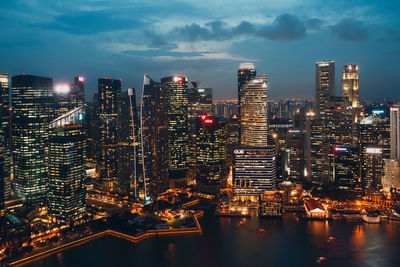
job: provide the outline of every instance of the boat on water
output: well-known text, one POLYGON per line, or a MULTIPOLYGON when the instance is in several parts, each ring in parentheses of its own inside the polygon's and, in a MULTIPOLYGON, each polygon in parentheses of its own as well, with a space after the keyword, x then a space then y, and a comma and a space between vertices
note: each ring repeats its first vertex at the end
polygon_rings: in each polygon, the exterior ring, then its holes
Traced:
POLYGON ((363 221, 368 223, 372 223, 377 224, 375 223, 380 223, 381 220, 380 215, 380 211, 378 209, 374 208, 369 208, 371 209, 366 209, 366 215, 365 213, 362 217, 363 221))
POLYGON ((317 263, 320 263, 327 260, 329 258, 324 257, 320 257, 317 259, 317 263))
POLYGON ((327 241, 330 242, 335 240, 335 238, 333 237, 329 237, 327 241))
POLYGON ((257 229, 256 232, 259 233, 265 233, 265 229, 259 228, 261 229, 257 229))

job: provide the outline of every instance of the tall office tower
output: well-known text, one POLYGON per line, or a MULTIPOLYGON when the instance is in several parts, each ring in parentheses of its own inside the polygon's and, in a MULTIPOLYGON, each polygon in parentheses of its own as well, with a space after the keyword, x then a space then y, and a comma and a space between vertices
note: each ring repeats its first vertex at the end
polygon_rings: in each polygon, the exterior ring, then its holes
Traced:
POLYGON ((116 150, 117 142, 117 124, 118 108, 117 97, 121 92, 121 80, 119 80, 108 78, 98 79, 98 111, 100 122, 100 140, 101 152, 98 163, 100 171, 100 177, 103 183, 104 189, 111 191, 118 189, 117 156, 116 150))
POLYGON ((167 96, 168 110, 167 114, 168 128, 168 164, 169 186, 175 187, 188 184, 188 163, 189 133, 188 110, 188 94, 187 90, 188 86, 187 81, 187 77, 181 76, 169 76, 161 79, 161 84, 167 91, 167 96))
POLYGON ((342 68, 342 95, 343 97, 347 97, 350 102, 351 102, 351 106, 354 108, 358 108, 360 107, 359 96, 359 84, 358 69, 358 65, 347 64, 349 65, 344 65, 342 68))
POLYGON ((256 71, 253 63, 241 63, 239 68, 237 72, 238 80, 238 109, 239 121, 240 119, 241 99, 242 91, 242 87, 248 82, 256 77, 256 71))
POLYGON ((335 146, 333 149, 333 180, 336 185, 342 188, 353 188, 358 185, 359 179, 359 174, 360 170, 359 168, 360 164, 358 148, 350 145, 346 145, 344 146, 335 146))
POLYGON ((360 146, 363 147, 366 145, 373 144, 378 146, 382 148, 382 159, 390 159, 390 118, 387 113, 384 109, 373 109, 371 114, 361 119, 358 124, 359 138, 358 136, 360 146))
POLYGON ((86 185, 85 181, 86 175, 86 136, 84 123, 85 119, 85 107, 81 106, 66 113, 49 123, 50 133, 48 143, 48 185, 49 189, 48 196, 48 212, 55 222, 72 222, 82 217, 86 209, 86 185))
POLYGON ((193 181, 196 177, 195 178, 196 168, 196 140, 197 122, 198 118, 202 115, 213 116, 212 95, 212 88, 199 88, 200 81, 195 81, 197 82, 192 82, 193 88, 188 88, 188 114, 190 134, 189 135, 189 156, 188 160, 189 168, 189 180, 193 181))
POLYGON ((195 147, 196 149, 196 182, 199 193, 200 192, 213 195, 217 194, 223 185, 223 174, 225 163, 226 152, 225 151, 225 144, 226 140, 224 128, 219 123, 218 118, 203 115, 197 119, 197 130, 195 147))
POLYGON ((391 150, 390 157, 393 159, 400 159, 400 105, 393 105, 390 109, 390 146, 391 150))
POLYGON ((384 159, 384 168, 383 172, 384 174, 382 178, 382 183, 383 189, 385 192, 389 192, 393 189, 400 190, 400 159, 384 159))
POLYGON ((85 78, 80 76, 74 78, 74 83, 70 84, 64 83, 56 84, 55 89, 56 113, 57 116, 60 116, 65 113, 71 110, 81 106, 85 104, 85 99, 84 84, 85 78))
POLYGON ((140 146, 139 123, 137 116, 136 97, 135 90, 134 88, 130 88, 132 95, 127 91, 120 93, 117 97, 117 107, 118 111, 117 122, 117 144, 116 149, 117 157, 118 191, 119 191, 125 194, 134 193, 134 185, 135 169, 136 171, 137 185, 143 185, 143 177, 139 162, 139 150, 140 146), (133 122, 134 124, 134 132, 133 129, 133 122), (130 103, 132 103, 132 109, 130 104, 130 103), (136 169, 135 168, 135 161, 136 163, 136 169))
POLYGON ((232 166, 233 158, 233 152, 236 147, 238 147, 240 142, 239 137, 239 125, 238 116, 237 118, 236 116, 229 119, 227 119, 225 126, 227 139, 226 142, 226 155, 227 166, 232 166))
POLYGON ((330 97, 335 96, 335 62, 331 60, 326 60, 324 61, 316 62, 315 69, 316 67, 316 102, 315 109, 317 118, 324 119, 325 115, 325 108, 329 103, 330 97))
POLYGON ((214 115, 219 117, 228 119, 234 117, 234 116, 238 117, 238 105, 237 101, 233 100, 213 100, 214 104, 213 105, 213 113, 214 115))
POLYGON ((166 189, 168 185, 168 134, 167 113, 168 109, 167 94, 168 93, 166 89, 146 75, 144 78, 143 97, 142 104, 143 106, 142 111, 143 129, 142 127, 145 169, 146 177, 149 177, 149 193, 154 196, 166 189))
POLYGON ((267 90, 267 75, 261 75, 256 78, 251 80, 241 87, 240 107, 240 131, 241 145, 249 147, 264 147, 268 145, 268 113, 267 90))
POLYGON ((85 122, 87 126, 87 159, 88 163, 92 164, 92 165, 99 161, 100 141, 99 142, 100 136, 100 122, 99 117, 97 111, 97 101, 91 101, 86 103, 86 118, 85 122))
POLYGON ((275 191, 276 175, 275 146, 268 146, 270 147, 258 148, 239 148, 234 150, 233 187, 233 192, 237 199, 249 199, 253 201, 258 200, 258 195, 266 191, 275 191))
POLYGON ((47 172, 45 149, 45 142, 47 141, 49 132, 48 125, 50 121, 54 118, 54 99, 52 82, 51 78, 42 77, 27 75, 12 76, 12 95, 13 117, 13 127, 12 131, 13 143, 13 170, 15 190, 16 195, 25 199, 26 203, 31 204, 39 204, 45 202, 47 194, 48 177, 47 172))
POLYGON ((313 112, 309 114, 306 122, 307 126, 307 133, 309 133, 309 139, 307 139, 307 145, 310 157, 307 157, 308 162, 307 163, 308 169, 311 175, 311 181, 314 183, 321 184, 323 175, 322 164, 322 156, 323 150, 322 152, 323 136, 323 130, 322 126, 320 122, 316 117, 313 112))
POLYGON ((371 189, 381 189, 382 185, 381 181, 383 168, 382 149, 381 147, 374 145, 367 145, 362 148, 361 174, 362 181, 364 188, 371 189))
POLYGON ((332 166, 333 156, 333 147, 337 145, 339 146, 346 145, 352 145, 353 141, 353 131, 352 127, 353 121, 353 113, 349 102, 347 98, 339 97, 331 97, 329 102, 325 109, 324 119, 322 121, 323 131, 322 154, 322 183, 330 183, 333 179, 332 166))
POLYGON ((5 201, 11 197, 11 167, 10 163, 11 153, 11 146, 10 123, 10 117, 9 88, 10 84, 9 79, 9 74, 0 74, 0 121, 0 174, 0 198, 4 198, 5 201))
POLYGON ((288 131, 287 144, 286 142, 287 150, 287 156, 289 175, 290 180, 294 182, 303 182, 305 177, 305 140, 304 132, 300 129, 291 129, 288 131))

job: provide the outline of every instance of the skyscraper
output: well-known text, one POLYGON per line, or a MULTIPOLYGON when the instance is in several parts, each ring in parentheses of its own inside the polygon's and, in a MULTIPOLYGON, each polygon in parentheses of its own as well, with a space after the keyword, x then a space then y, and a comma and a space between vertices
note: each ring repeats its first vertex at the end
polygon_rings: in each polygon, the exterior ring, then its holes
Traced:
POLYGON ((86 136, 84 124, 85 118, 85 107, 81 106, 66 113, 49 123, 50 133, 48 144, 48 178, 49 183, 48 202, 48 211, 53 220, 59 222, 67 222, 76 220, 82 216, 86 209, 86 136))
POLYGON ((13 127, 12 131, 13 141, 13 164, 15 191, 17 196, 23 197, 28 204, 33 204, 42 203, 46 200, 48 180, 46 163, 45 146, 49 134, 48 123, 53 119, 54 113, 54 100, 52 82, 52 78, 41 77, 29 75, 20 75, 12 77, 13 127))
POLYGON ((342 95, 343 97, 347 97, 349 101, 350 101, 353 108, 358 108, 360 107, 359 96, 359 86, 358 69, 358 65, 357 65, 347 64, 349 65, 344 65, 342 68, 342 95))
POLYGON ((117 157, 116 149, 117 145, 117 124, 118 108, 117 97, 121 91, 121 80, 119 80, 108 78, 98 79, 98 96, 99 108, 98 112, 100 121, 100 139, 101 153, 98 164, 100 171, 100 177, 103 183, 104 188, 111 191, 118 189, 117 157))
POLYGON ((335 96, 335 62, 331 60, 326 60, 324 61, 316 62, 315 66, 316 74, 316 104, 315 109, 317 118, 325 118, 325 109, 329 102, 331 96, 335 96))
POLYGON ((381 189, 382 185, 381 181, 383 172, 382 148, 378 146, 374 145, 367 145, 363 147, 362 154, 362 160, 361 164, 362 170, 362 178, 363 186, 368 189, 381 189))
POLYGON ((240 108, 242 88, 245 84, 251 80, 256 77, 256 71, 253 63, 241 63, 238 72, 237 70, 238 82, 238 95, 239 111, 239 115, 240 113, 240 108))
POLYGON ((258 199, 259 194, 265 191, 271 191, 275 190, 276 173, 275 148, 272 146, 269 147, 259 148, 239 148, 234 150, 233 187, 233 194, 239 198, 248 198, 254 201, 258 199))
POLYGON ((241 145, 251 147, 264 147, 268 145, 268 113, 267 90, 267 75, 262 75, 249 81, 241 87, 240 107, 240 131, 241 145))
POLYGON ((181 76, 169 76, 161 79, 162 86, 166 88, 167 92, 168 112, 167 111, 168 129, 168 161, 169 183, 170 187, 173 187, 187 184, 188 174, 188 157, 189 135, 188 110, 188 91, 187 77, 181 76))
POLYGON ((390 156, 393 159, 400 159, 400 105, 393 105, 390 109, 390 147, 391 151, 390 156))
POLYGON ((11 181, 10 177, 11 172, 10 159, 11 155, 10 128, 10 114, 9 110, 10 106, 9 99, 9 87, 10 83, 9 78, 9 74, 0 74, 0 125, 0 165, 0 199, 7 200, 11 195, 11 181))
POLYGON ((359 157, 358 148, 350 145, 344 146, 335 146, 333 149, 333 180, 337 186, 344 188, 354 188, 357 184, 359 180, 359 157))
POLYGON ((146 176, 149 178, 150 186, 149 190, 151 195, 155 195, 165 190, 168 185, 168 119, 167 121, 168 104, 167 100, 168 96, 168 92, 166 87, 161 86, 161 84, 154 81, 149 76, 145 75, 144 80, 142 107, 142 118, 143 150, 146 176))
POLYGON ((85 80, 83 76, 78 76, 74 78, 74 84, 60 83, 55 85, 55 91, 56 111, 56 115, 59 116, 71 110, 81 106, 85 104, 85 99, 84 84, 85 80))

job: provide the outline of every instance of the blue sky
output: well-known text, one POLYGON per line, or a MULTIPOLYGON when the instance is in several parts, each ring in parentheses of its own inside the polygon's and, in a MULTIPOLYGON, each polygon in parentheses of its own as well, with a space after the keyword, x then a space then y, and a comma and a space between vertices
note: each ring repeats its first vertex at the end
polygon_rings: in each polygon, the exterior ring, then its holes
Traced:
POLYGON ((12 75, 23 73, 53 77, 55 82, 72 81, 74 75, 84 75, 87 80, 87 97, 91 98, 97 87, 97 78, 104 77, 122 78, 124 90, 128 87, 140 88, 144 72, 157 81, 162 76, 179 74, 188 76, 190 80, 201 80, 203 86, 214 88, 214 98, 219 99, 235 98, 237 94, 236 71, 241 62, 254 62, 258 73, 268 74, 270 97, 313 97, 315 84, 314 61, 326 59, 336 60, 337 94, 339 94, 341 65, 349 63, 360 65, 360 97, 398 97, 400 88, 398 79, 400 56, 400 3, 396 1, 327 0, 323 1, 299 0, 265 0, 255 1, 216 0, 186 1, 74 0, 63 1, 59 0, 2 0, 0 11, 0 72, 8 72, 12 75))

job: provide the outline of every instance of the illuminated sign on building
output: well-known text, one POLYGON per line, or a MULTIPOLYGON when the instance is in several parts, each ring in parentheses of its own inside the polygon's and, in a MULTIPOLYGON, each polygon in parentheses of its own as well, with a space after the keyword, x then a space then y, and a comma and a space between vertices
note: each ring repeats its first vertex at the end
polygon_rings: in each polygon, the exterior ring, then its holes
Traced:
POLYGON ((386 112, 382 109, 374 109, 373 111, 372 109, 372 114, 377 115, 381 115, 385 113, 386 112))
POLYGON ((382 148, 375 148, 367 147, 366 149, 366 153, 371 154, 382 154, 382 148))

